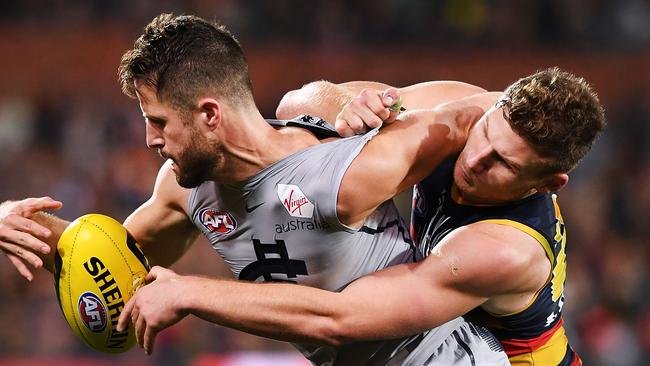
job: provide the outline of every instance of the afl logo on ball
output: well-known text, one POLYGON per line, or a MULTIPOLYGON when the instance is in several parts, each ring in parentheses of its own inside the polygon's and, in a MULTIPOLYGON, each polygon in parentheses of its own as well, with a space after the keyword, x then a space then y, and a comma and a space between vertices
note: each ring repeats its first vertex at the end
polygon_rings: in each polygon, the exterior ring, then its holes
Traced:
POLYGON ((98 296, 91 292, 84 292, 80 297, 78 303, 78 311, 81 319, 85 325, 90 331, 98 333, 102 332, 106 328, 107 320, 107 315, 105 307, 103 303, 98 296))
POLYGON ((211 233, 222 234, 228 234, 235 230, 237 225, 235 219, 228 212, 218 211, 212 208, 205 208, 200 211, 199 216, 201 222, 211 233))

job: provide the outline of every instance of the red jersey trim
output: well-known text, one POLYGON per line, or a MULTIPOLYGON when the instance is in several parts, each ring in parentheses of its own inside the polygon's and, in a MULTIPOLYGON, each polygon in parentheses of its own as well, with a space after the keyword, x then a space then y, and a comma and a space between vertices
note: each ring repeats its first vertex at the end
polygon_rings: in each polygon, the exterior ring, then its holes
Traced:
POLYGON ((499 340, 502 344, 506 353, 510 357, 527 353, 531 353, 548 343, 548 342, 552 337, 563 325, 563 317, 556 323, 557 324, 537 337, 529 339, 501 339, 499 340))

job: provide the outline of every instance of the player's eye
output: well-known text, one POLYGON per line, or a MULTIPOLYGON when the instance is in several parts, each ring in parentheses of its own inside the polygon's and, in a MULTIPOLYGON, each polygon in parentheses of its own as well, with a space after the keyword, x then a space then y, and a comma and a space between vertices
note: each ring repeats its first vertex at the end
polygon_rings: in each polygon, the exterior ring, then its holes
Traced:
POLYGON ((496 154, 496 161, 503 165, 508 169, 513 172, 517 171, 516 170, 513 166, 509 164, 506 160, 501 157, 500 155, 496 154))
POLYGON ((159 128, 164 128, 165 124, 165 121, 161 119, 155 118, 149 118, 147 119, 149 123, 159 128))

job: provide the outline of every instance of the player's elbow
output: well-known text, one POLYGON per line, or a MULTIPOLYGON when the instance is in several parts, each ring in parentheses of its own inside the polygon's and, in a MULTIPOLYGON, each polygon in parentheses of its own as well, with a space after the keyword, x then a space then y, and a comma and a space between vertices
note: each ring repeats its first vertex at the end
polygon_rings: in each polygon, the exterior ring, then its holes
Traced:
POLYGON ((320 104, 324 99, 332 98, 329 94, 331 89, 335 88, 334 84, 323 80, 307 83, 299 89, 289 91, 282 98, 276 110, 276 117, 280 119, 290 119, 300 115, 308 114, 311 115, 321 115, 324 111, 320 104))
POLYGON ((312 82, 305 85, 299 89, 289 91, 283 96, 276 110, 276 117, 280 119, 290 119, 302 114, 309 114, 309 102, 315 102, 312 97, 314 97, 314 89, 318 89, 318 83, 322 83, 318 81, 316 82, 312 82))
POLYGON ((301 103, 300 100, 301 90, 291 90, 284 95, 279 104, 276 110, 276 117, 279 119, 290 119, 302 114, 299 112, 301 103))

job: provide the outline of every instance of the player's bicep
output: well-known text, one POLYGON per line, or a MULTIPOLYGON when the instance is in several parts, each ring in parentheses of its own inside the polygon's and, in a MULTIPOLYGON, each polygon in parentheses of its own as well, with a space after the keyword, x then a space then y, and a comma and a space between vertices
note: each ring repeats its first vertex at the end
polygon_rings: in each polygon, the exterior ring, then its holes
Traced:
POLYGON ((174 175, 170 168, 169 164, 165 164, 161 169, 151 198, 137 209, 125 220, 124 225, 140 245, 150 261, 154 265, 169 266, 182 256, 189 247, 196 239, 198 232, 187 216, 187 202, 190 191, 181 187, 176 183, 174 175))

